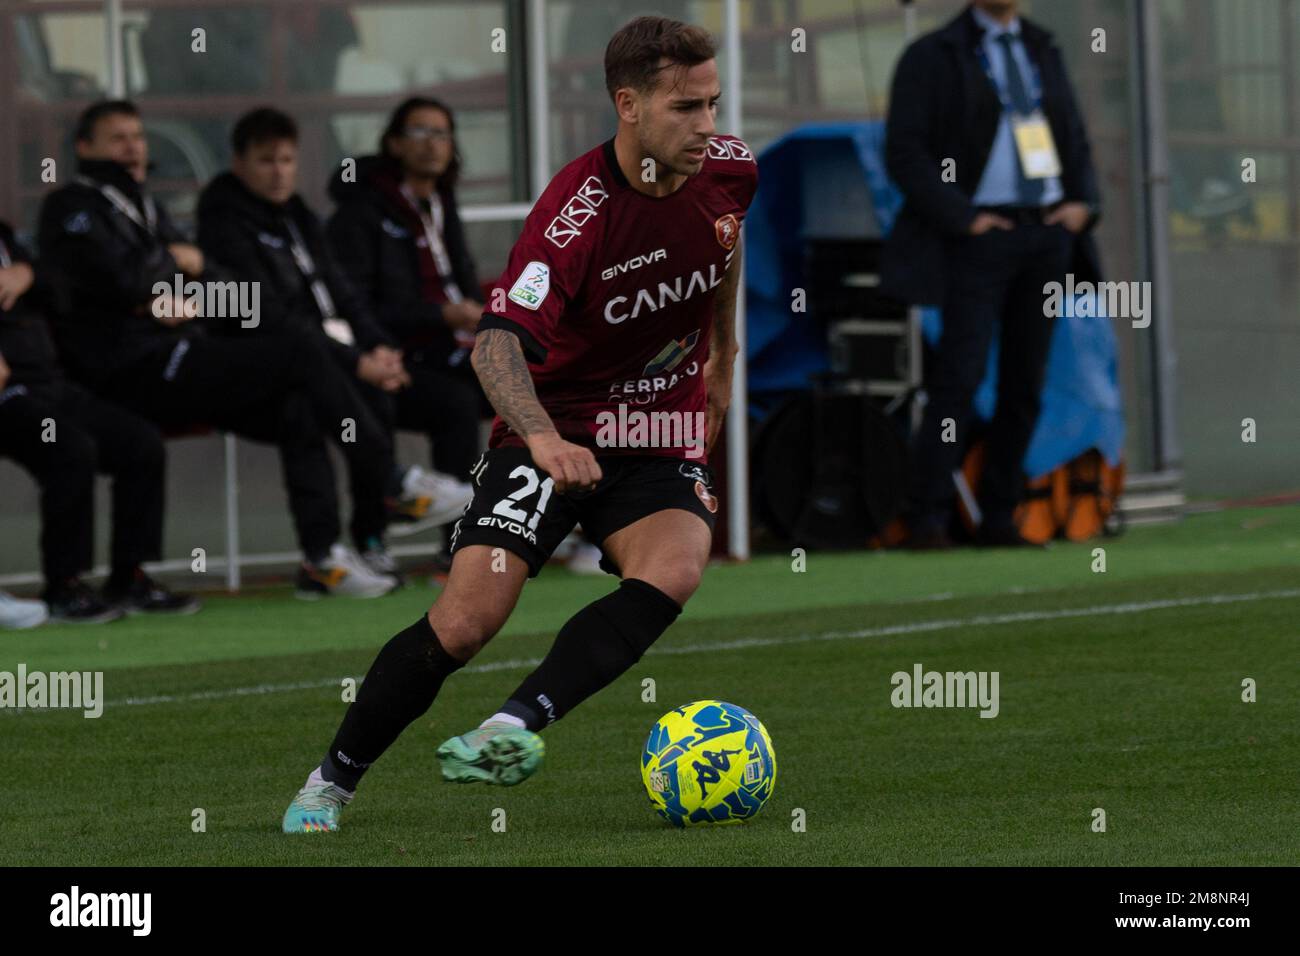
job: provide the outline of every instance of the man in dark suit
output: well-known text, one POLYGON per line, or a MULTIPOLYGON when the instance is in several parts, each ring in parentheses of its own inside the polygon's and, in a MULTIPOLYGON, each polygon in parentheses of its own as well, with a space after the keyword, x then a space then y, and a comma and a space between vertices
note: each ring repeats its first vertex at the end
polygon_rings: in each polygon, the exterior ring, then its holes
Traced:
POLYGON ((1036 422, 1054 319, 1044 313, 1045 285, 1074 272, 1077 281, 1100 279, 1098 254, 1090 233, 1100 214, 1099 196, 1086 133, 1058 48, 1048 32, 1018 15, 1018 0, 976 0, 946 26, 917 40, 904 51, 894 75, 886 138, 886 168, 905 196, 904 206, 885 246, 882 291, 911 303, 941 305, 944 331, 925 375, 926 404, 923 423, 914 443, 914 473, 908 511, 912 547, 945 548, 953 494, 951 475, 965 446, 973 396, 985 369, 994 330, 1001 324, 997 408, 990 430, 986 463, 978 495, 982 517, 978 538, 985 545, 1024 545, 1012 521, 1025 479, 1020 466, 1036 422))

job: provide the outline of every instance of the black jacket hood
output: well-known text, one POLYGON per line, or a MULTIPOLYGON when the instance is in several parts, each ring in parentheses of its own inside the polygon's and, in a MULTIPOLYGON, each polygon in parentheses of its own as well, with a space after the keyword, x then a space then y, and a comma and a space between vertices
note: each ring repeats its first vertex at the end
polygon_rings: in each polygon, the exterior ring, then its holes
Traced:
POLYGON ((98 183, 114 187, 124 194, 133 204, 142 209, 144 205, 145 187, 135 180, 125 165, 111 160, 78 159, 77 173, 98 183))
POLYGON ((227 171, 216 176, 201 192, 198 202, 197 212, 200 217, 222 207, 236 207, 242 217, 246 217, 257 223, 259 227, 277 231, 279 222, 286 214, 301 223, 307 210, 303 201, 296 193, 283 204, 272 203, 257 196, 246 187, 233 172, 227 171))

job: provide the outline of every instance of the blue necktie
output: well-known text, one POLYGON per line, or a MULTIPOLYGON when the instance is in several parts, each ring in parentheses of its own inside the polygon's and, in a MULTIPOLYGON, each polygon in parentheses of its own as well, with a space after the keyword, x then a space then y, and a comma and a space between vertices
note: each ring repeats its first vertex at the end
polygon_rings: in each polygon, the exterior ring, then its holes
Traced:
MULTIPOLYGON (((1003 32, 996 38, 1003 48, 1004 60, 1009 99, 1014 113, 1020 116, 1029 116, 1034 110, 1034 105, 1030 98, 1013 52, 1014 35, 1008 32, 1003 32)), ((1042 179, 1030 179, 1026 177, 1021 162, 1016 162, 1019 182, 1018 190, 1020 205, 1035 207, 1041 206, 1046 182, 1042 179)))

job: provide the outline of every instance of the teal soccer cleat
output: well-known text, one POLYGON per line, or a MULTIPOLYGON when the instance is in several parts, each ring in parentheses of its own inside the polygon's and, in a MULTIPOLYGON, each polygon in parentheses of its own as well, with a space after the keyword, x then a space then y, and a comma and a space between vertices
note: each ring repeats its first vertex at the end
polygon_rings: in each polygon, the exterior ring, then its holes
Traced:
POLYGON ((309 779, 290 804, 284 815, 282 827, 284 833, 305 833, 334 831, 340 828, 338 822, 342 808, 352 799, 352 794, 329 782, 315 782, 309 779))
POLYGON ((479 782, 503 786, 512 786, 522 782, 536 772, 541 765, 545 750, 544 742, 536 733, 506 724, 489 724, 448 740, 438 747, 436 754, 442 764, 442 775, 445 780, 464 783, 479 782))

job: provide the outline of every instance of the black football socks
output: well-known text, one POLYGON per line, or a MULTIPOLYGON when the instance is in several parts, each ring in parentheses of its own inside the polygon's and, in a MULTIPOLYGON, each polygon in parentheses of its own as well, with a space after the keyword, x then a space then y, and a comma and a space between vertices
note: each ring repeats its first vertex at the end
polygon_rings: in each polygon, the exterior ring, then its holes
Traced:
POLYGON ((626 672, 680 615, 682 608, 659 589, 639 579, 624 579, 617 590, 583 608, 565 623, 546 657, 499 710, 523 721, 529 730, 537 731, 555 721, 626 672))
POLYGON ((321 768, 322 778, 350 791, 354 790, 365 771, 398 737, 406 727, 428 711, 446 678, 464 665, 444 649, 425 615, 393 637, 382 649, 371 666, 354 701, 349 707, 321 768))

